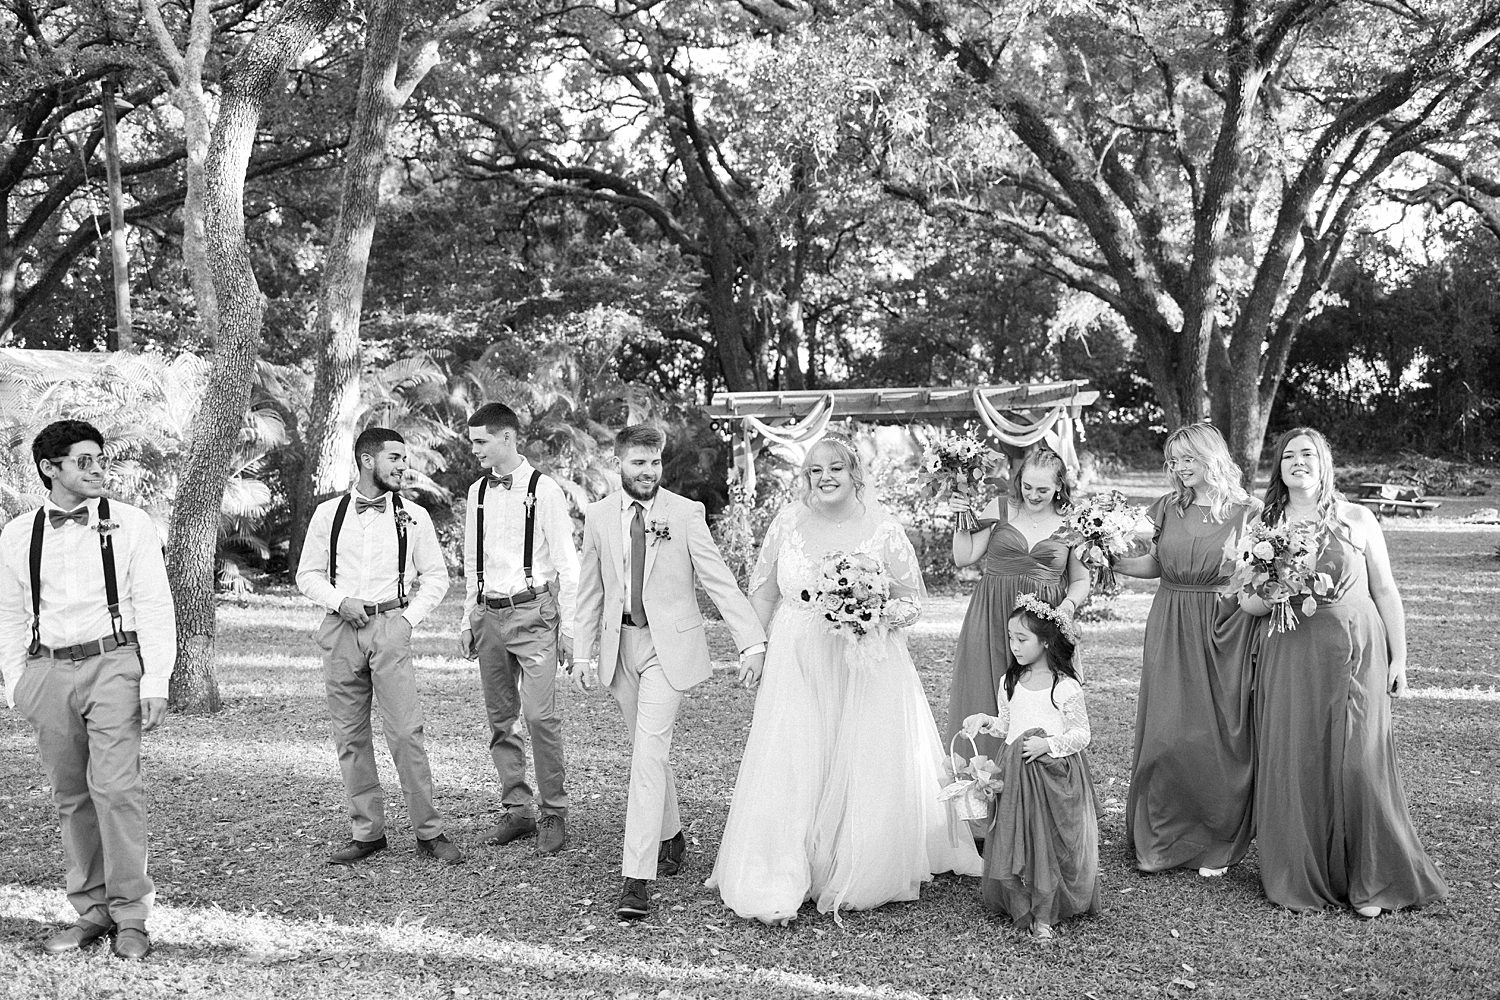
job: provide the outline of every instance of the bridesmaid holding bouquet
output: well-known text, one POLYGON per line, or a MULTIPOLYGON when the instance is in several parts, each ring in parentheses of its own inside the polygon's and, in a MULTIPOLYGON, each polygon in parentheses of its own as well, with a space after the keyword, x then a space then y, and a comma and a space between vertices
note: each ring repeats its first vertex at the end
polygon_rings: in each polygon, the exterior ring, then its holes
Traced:
POLYGON ((1148 516, 1154 528, 1150 552, 1113 561, 1116 573, 1161 581, 1147 619, 1126 826, 1139 869, 1151 873, 1180 867, 1197 868, 1203 877, 1216 877, 1245 856, 1253 835, 1252 654, 1258 630, 1255 620, 1221 596, 1229 577, 1225 556, 1261 509, 1240 485, 1241 475, 1217 429, 1202 422, 1177 429, 1164 445, 1165 469, 1172 490, 1150 505, 1148 516))
MULTIPOLYGON (((1007 624, 1019 596, 1029 593, 1071 618, 1089 594, 1090 576, 1064 538, 1059 537, 1075 484, 1071 472, 1058 454, 1044 446, 1033 446, 1011 479, 1008 495, 991 503, 972 532, 956 528, 953 541, 953 558, 959 568, 982 562, 982 575, 969 604, 957 644, 950 688, 945 745, 961 730, 965 719, 974 714, 993 716, 998 712, 998 691, 1015 662, 1009 647, 1007 624)), ((996 760, 1003 746, 997 737, 982 734, 977 740, 979 753, 996 760)), ((949 504, 956 510, 968 510, 967 504, 956 496, 949 504)))
MULTIPOLYGON (((1268 899, 1294 910, 1348 906, 1364 917, 1447 898, 1448 888, 1417 837, 1398 770, 1390 700, 1406 691, 1405 615, 1378 521, 1368 509, 1345 501, 1334 488, 1332 454, 1322 433, 1298 427, 1281 435, 1273 453, 1279 464, 1267 489, 1262 518, 1267 525, 1307 523, 1315 527, 1322 543, 1316 569, 1332 580, 1327 592, 1305 597, 1295 629, 1271 630, 1263 639, 1257 668, 1255 813, 1262 884, 1268 899)), ((1240 594, 1240 605, 1252 615, 1264 616, 1291 594, 1240 594)))

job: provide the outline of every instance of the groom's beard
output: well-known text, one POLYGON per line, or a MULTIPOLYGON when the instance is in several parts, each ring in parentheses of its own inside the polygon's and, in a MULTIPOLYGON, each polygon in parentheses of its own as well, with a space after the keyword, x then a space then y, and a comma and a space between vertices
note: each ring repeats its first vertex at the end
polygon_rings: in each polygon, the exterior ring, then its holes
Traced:
POLYGON ((649 488, 643 487, 635 480, 629 479, 622 479, 622 488, 632 499, 644 502, 652 500, 658 492, 660 485, 660 479, 650 481, 649 488))

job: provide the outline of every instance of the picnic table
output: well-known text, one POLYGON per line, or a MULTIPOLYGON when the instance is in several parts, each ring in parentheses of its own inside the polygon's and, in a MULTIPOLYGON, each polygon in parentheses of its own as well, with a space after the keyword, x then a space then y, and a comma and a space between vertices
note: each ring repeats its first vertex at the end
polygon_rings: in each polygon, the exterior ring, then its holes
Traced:
POLYGON ((1418 517, 1441 506, 1441 501, 1427 500, 1417 486, 1375 482, 1360 483, 1360 494, 1353 501, 1367 506, 1379 516, 1401 513, 1410 513, 1418 517))

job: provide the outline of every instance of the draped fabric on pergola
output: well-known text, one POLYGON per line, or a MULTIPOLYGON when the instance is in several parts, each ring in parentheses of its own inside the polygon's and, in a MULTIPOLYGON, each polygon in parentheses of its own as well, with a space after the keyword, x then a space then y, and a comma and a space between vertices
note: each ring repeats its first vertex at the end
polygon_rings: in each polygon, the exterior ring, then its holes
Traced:
POLYGON ((754 457, 762 447, 774 446, 791 461, 798 461, 825 435, 832 420, 901 424, 978 419, 1001 450, 1014 454, 1040 441, 1049 445, 1076 471, 1078 463, 1076 441, 1082 438, 1081 411, 1099 398, 1083 379, 1043 383, 941 388, 899 388, 717 393, 707 411, 717 428, 734 442, 731 481, 753 498, 755 487, 754 457))

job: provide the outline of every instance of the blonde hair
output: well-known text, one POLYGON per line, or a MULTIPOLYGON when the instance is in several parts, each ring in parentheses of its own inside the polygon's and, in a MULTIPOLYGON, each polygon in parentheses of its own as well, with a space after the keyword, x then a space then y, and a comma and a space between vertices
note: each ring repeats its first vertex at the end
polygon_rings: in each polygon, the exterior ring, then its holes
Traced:
POLYGON ((1222 522, 1227 515, 1230 504, 1246 504, 1251 500, 1243 486, 1241 469, 1233 460, 1221 433, 1211 424, 1201 422, 1182 426, 1171 433, 1163 445, 1164 465, 1173 494, 1173 503, 1185 513, 1196 497, 1196 490, 1183 485, 1178 477, 1171 471, 1170 460, 1185 452, 1194 455, 1201 464, 1205 491, 1211 519, 1222 522))
POLYGON ((1073 472, 1056 452, 1044 445, 1038 444, 1028 449, 1020 465, 1010 477, 1008 496, 1011 503, 1018 508, 1022 506, 1021 481, 1027 468, 1036 468, 1048 470, 1054 474, 1056 485, 1053 507, 1056 512, 1065 512, 1071 504, 1073 492, 1077 485, 1073 472))
POLYGON ((796 492, 804 505, 811 506, 812 490, 809 473, 809 468, 814 451, 821 447, 826 446, 834 452, 837 460, 842 462, 848 471, 853 484, 856 498, 862 502, 865 488, 864 469, 862 458, 849 440, 838 436, 830 435, 824 437, 809 448, 798 470, 796 481, 796 492))

